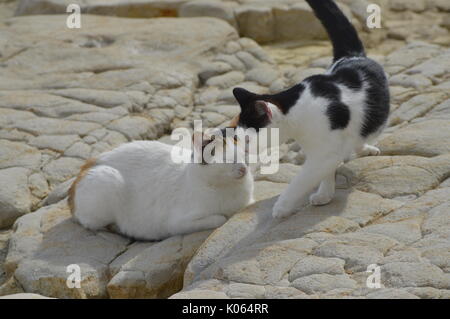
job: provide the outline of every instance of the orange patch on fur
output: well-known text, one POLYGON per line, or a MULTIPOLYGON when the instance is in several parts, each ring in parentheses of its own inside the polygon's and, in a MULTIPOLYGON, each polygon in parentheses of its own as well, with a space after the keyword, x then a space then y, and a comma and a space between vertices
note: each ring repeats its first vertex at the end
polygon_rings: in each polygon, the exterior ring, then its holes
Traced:
POLYGON ((239 114, 235 116, 231 121, 229 126, 234 128, 237 127, 239 120, 240 116, 239 114))
POLYGON ((77 185, 86 175, 90 168, 96 165, 96 158, 92 158, 87 160, 81 168, 79 173, 69 189, 68 195, 69 193, 68 201, 69 207, 72 214, 74 213, 75 207, 74 203, 75 201, 76 189, 77 185))

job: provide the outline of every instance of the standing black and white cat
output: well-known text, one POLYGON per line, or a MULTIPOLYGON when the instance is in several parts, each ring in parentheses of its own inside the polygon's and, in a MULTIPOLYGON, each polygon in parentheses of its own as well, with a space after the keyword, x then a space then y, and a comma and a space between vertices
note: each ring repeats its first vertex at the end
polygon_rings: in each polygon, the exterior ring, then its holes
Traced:
POLYGON ((326 73, 309 77, 300 83, 278 94, 268 95, 255 94, 241 88, 235 88, 233 92, 242 109, 237 122, 238 129, 254 128, 258 130, 264 127, 271 128, 279 128, 281 141, 293 138, 300 144, 306 156, 306 160, 299 174, 293 178, 290 184, 279 197, 273 208, 273 217, 284 217, 294 212, 306 204, 307 196, 319 185, 318 190, 309 197, 311 205, 324 205, 332 200, 335 190, 335 171, 342 162, 353 154, 366 155, 379 155, 379 149, 368 144, 381 133, 386 124, 390 107, 388 82, 383 69, 378 63, 366 57, 363 46, 355 29, 332 0, 306 0, 325 28, 333 45, 334 61, 326 73))

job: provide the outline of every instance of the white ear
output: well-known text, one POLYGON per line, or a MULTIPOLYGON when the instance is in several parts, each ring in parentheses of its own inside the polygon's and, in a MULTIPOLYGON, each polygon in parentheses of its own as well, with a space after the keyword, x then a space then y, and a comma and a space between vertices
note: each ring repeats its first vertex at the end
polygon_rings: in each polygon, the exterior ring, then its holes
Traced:
POLYGON ((269 107, 269 103, 265 101, 261 100, 257 100, 255 103, 255 109, 256 113, 260 116, 267 115, 269 118, 270 120, 272 117, 272 113, 270 108, 269 107))

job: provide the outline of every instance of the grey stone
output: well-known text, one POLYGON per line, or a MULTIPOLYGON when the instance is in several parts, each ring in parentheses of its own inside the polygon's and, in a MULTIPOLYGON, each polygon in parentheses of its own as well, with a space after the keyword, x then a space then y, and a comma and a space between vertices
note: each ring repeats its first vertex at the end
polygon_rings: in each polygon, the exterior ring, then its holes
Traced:
POLYGON ((259 43, 270 42, 275 40, 275 21, 270 7, 252 6, 243 6, 235 9, 235 14, 237 22, 241 35, 247 37, 254 39, 259 43))
POLYGON ((210 86, 214 86, 218 87, 222 89, 225 89, 235 85, 243 81, 245 77, 243 73, 238 71, 232 71, 222 75, 218 75, 210 78, 206 81, 206 85, 210 86))
POLYGON ((385 265, 381 267, 382 279, 383 284, 387 287, 432 287, 448 289, 450 286, 450 277, 437 267, 431 264, 425 263, 394 262, 393 262, 385 265))
POLYGON ((10 226, 16 219, 22 215, 30 212, 32 203, 32 199, 30 191, 28 187, 28 180, 29 170, 24 168, 16 167, 15 168, 1 169, 0 172, 0 229, 10 226))
POLYGON ((272 68, 265 67, 261 67, 259 68, 255 68, 251 70, 247 73, 246 74, 245 80, 249 81, 253 81, 258 83, 261 85, 266 86, 270 86, 279 76, 279 75, 278 71, 277 71, 272 68))
POLYGON ((323 273, 333 275, 345 274, 344 267, 345 262, 341 259, 335 258, 325 258, 314 256, 307 256, 296 263, 289 273, 289 281, 293 281, 298 278, 315 274, 321 274, 323 273))
POLYGON ((308 294, 321 293, 329 292, 331 290, 341 288, 356 288, 356 282, 348 277, 348 275, 340 275, 318 274, 314 274, 312 275, 299 278, 292 282, 292 286, 308 294))
POLYGON ((179 10, 179 17, 195 17, 204 16, 213 17, 224 20, 231 24, 232 26, 236 26, 236 22, 233 10, 233 2, 225 2, 206 0, 202 0, 198 1, 188 2, 181 6, 179 10))

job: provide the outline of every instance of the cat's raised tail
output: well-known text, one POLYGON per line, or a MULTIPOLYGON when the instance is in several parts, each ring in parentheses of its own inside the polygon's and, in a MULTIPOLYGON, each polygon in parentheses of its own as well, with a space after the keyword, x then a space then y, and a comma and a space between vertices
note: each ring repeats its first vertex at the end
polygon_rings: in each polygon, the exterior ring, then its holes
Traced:
POLYGON ((363 45, 354 27, 335 3, 331 0, 306 0, 326 30, 333 45, 334 61, 336 61, 344 57, 361 56, 365 56, 365 53, 363 45))

